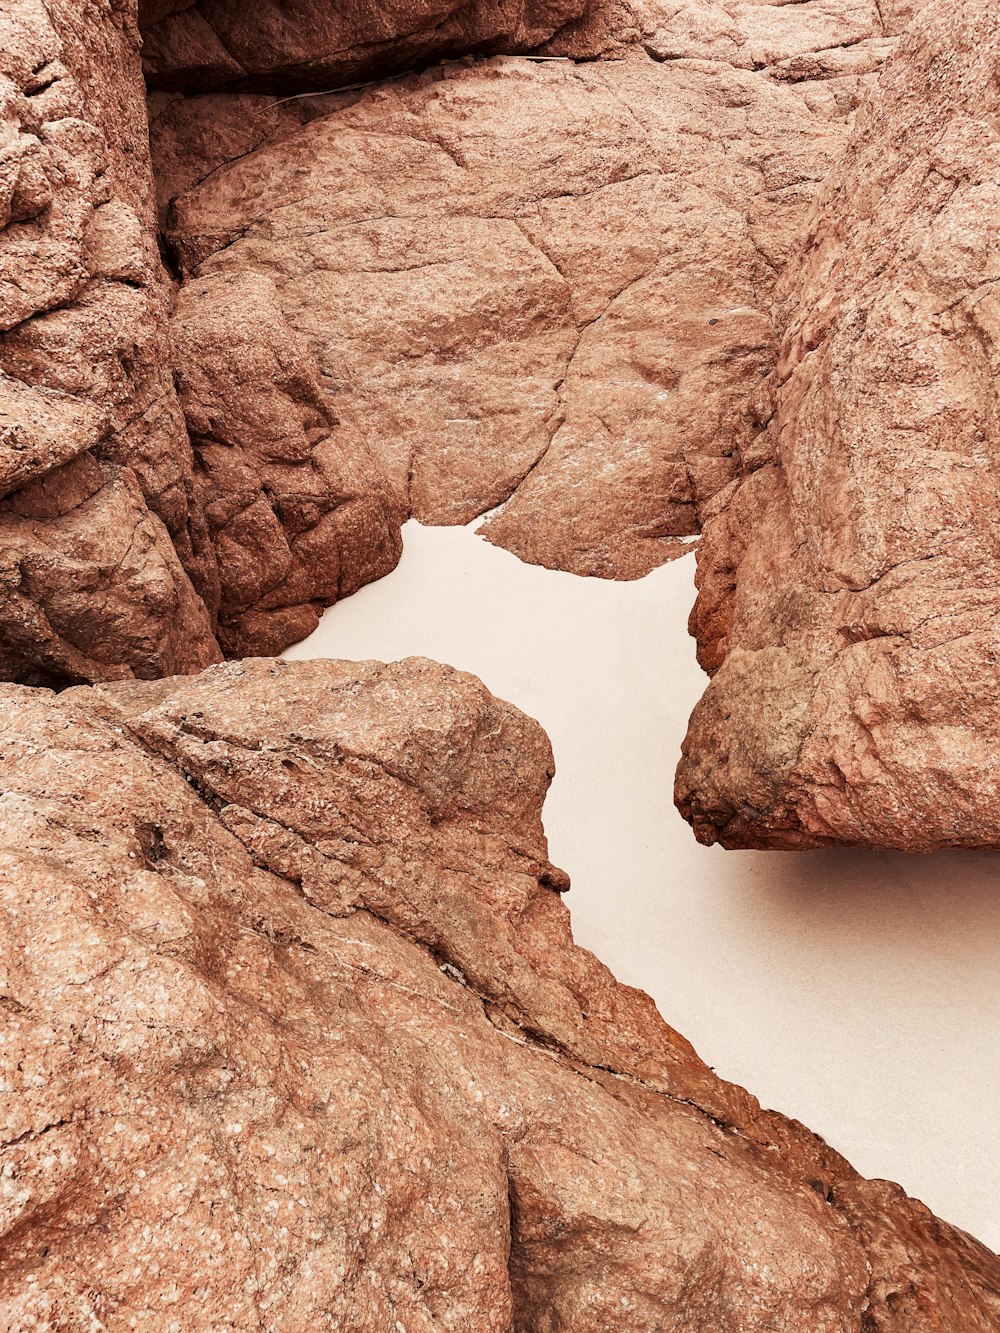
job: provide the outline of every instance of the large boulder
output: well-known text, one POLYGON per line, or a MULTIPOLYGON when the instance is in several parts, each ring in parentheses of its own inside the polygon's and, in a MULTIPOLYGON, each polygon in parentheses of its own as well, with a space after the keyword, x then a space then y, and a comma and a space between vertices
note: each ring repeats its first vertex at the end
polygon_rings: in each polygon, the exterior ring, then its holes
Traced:
POLYGON ((0 633, 0 671, 6 678, 59 682, 196 670, 220 657, 210 621, 216 590, 215 560, 194 491, 192 454, 172 382, 165 299, 153 226, 151 174, 134 13, 93 0, 12 0, 0 14, 0 633))
POLYGON ((539 814, 553 759, 541 728, 464 674, 413 659, 400 664, 262 661, 213 667, 201 676, 50 692, 2 686, 4 775, 0 840, 0 1001, 5 1037, 0 1049, 0 1324, 9 1329, 241 1329, 464 1330, 809 1333, 990 1333, 1000 1322, 1000 1262, 887 1182, 866 1182, 819 1140, 714 1076, 641 994, 621 985, 570 937, 563 874, 549 863, 539 814))
MULTIPOLYGON (((166 236, 182 275, 204 290, 247 274, 271 280, 284 318, 311 346, 337 417, 379 460, 399 508, 428 523, 464 523, 504 503, 483 532, 527 560, 584 574, 636 578, 684 549, 705 503, 733 478, 736 441, 749 429, 744 405, 773 367, 776 342, 769 313, 774 279, 792 248, 809 203, 845 138, 848 121, 833 102, 813 109, 799 91, 720 62, 653 60, 636 52, 619 62, 581 65, 508 59, 445 67, 362 94, 323 99, 158 96, 151 101, 154 151, 166 236)), ((182 299, 176 316, 181 343, 190 306, 182 299)))
POLYGON ((245 305, 226 287, 208 304, 196 290, 185 294, 184 309, 192 315, 178 347, 170 341, 169 316, 174 294, 160 263, 135 5, 71 0, 16 0, 0 16, 0 674, 9 679, 51 684, 194 671, 228 654, 276 652, 312 630, 323 607, 392 568, 400 553, 399 521, 378 468, 351 432, 339 429, 309 355, 259 283, 245 305), (182 380, 186 410, 200 430, 193 453, 174 380, 182 380), (189 373, 174 375, 178 355, 194 359, 189 373))
POLYGON ((925 6, 883 76, 879 96, 865 107, 848 150, 817 203, 807 241, 784 281, 785 333, 770 424, 744 453, 745 477, 720 498, 699 552, 699 597, 692 621, 712 683, 693 717, 678 775, 677 800, 701 839, 731 846, 798 847, 840 843, 911 850, 1000 844, 997 590, 1000 535, 995 464, 1000 440, 997 232, 1000 180, 1000 18, 988 0, 925 6))

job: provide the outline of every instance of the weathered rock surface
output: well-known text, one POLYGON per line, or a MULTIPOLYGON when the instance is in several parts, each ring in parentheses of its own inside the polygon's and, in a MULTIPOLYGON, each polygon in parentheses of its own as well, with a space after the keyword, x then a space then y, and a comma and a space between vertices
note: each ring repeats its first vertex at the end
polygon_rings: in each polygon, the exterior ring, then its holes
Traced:
POLYGON ((594 0, 393 0, 375 5, 354 1, 333 5, 327 0, 259 0, 250 8, 239 0, 140 0, 140 17, 144 28, 143 65, 151 87, 215 92, 227 88, 282 90, 327 89, 428 63, 432 60, 464 53, 527 52, 547 41, 567 25, 580 20, 594 0))
POLYGON ((746 429, 743 406, 773 365, 775 342, 769 312, 775 270, 785 262, 808 203, 847 130, 842 115, 812 110, 798 93, 718 61, 656 63, 641 53, 620 62, 580 66, 505 60, 445 66, 358 96, 279 103, 258 96, 152 99, 152 134, 167 233, 183 273, 207 287, 226 275, 263 274, 273 281, 285 319, 310 342, 337 415, 369 447, 387 473, 398 504, 426 523, 460 523, 508 501, 485 534, 525 559, 586 574, 636 578, 684 548, 677 538, 697 531, 699 508, 733 477, 734 440, 746 429))
POLYGON ((218 635, 227 656, 275 652, 313 632, 322 609, 393 569, 401 553, 400 525, 403 518, 366 447, 335 420, 307 342, 284 320, 271 279, 249 271, 213 282, 191 282, 180 292, 175 322, 176 381, 198 461, 196 482, 219 567, 220 595, 218 635))
POLYGON ((927 0, 695 0, 632 0, 629 9, 641 43, 654 58, 662 60, 691 57, 725 61, 738 67, 761 71, 780 81, 802 83, 817 80, 853 80, 878 68, 885 60, 894 41, 927 0))
POLYGON ((170 87, 280 87, 284 97, 156 94, 152 119, 170 243, 185 278, 169 343, 165 296, 151 223, 150 183, 133 5, 19 0, 5 11, 6 141, 0 196, 0 364, 5 405, 0 424, 0 671, 40 684, 195 670, 225 653, 271 653, 309 632, 323 606, 393 567, 403 517, 461 523, 493 510, 483 532, 527 560, 586 574, 634 578, 681 551, 762 419, 758 388, 775 363, 772 291, 816 186, 841 148, 855 102, 914 4, 819 0, 789 7, 703 0, 679 9, 555 0, 544 6, 425 2, 332 11, 314 0, 246 9, 223 0, 152 0, 142 8, 151 76, 170 87), (324 86, 455 51, 539 48, 626 57, 585 66, 498 61, 446 67, 357 95, 286 101, 287 89, 324 86))
POLYGON ((56 683, 194 671, 221 657, 219 639, 228 654, 274 652, 310 632, 322 607, 392 568, 400 552, 399 523, 378 469, 349 431, 339 430, 306 349, 281 318, 264 283, 222 286, 208 302, 196 289, 184 294, 185 330, 176 348, 168 334, 169 297, 156 242, 147 119, 133 4, 16 1, 0 15, 3 136, 0 189, 0 674, 9 679, 56 683), (197 359, 179 375, 198 448, 194 456, 173 380, 177 354, 197 359))
MULTIPOLYGON (((409 1, 389 7, 147 0, 147 67, 163 89, 238 88, 236 94, 154 98, 157 157, 179 287, 172 327, 154 237, 135 19, 129 0, 15 0, 0 15, 0 673, 27 683, 104 682, 58 694, 6 684, 0 794, 0 1326, 18 1328, 463 1330, 984 1331, 1000 1327, 1000 1262, 888 1183, 863 1181, 825 1144, 717 1078, 639 995, 574 945, 539 817, 553 759, 540 728, 472 679, 431 663, 237 663, 184 677, 227 653, 274 651, 311 630, 321 607, 392 568, 404 514, 458 523, 506 502, 486 531, 528 560, 632 578, 676 552, 707 510, 716 514, 700 609, 706 661, 722 660, 717 695, 727 708, 737 655, 770 651, 759 608, 788 607, 787 636, 765 661, 770 700, 790 701, 807 671, 841 670, 795 760, 807 783, 835 755, 842 825, 822 805, 822 839, 845 840, 898 812, 933 830, 915 781, 890 804, 914 735, 950 775, 982 777, 978 817, 991 778, 974 732, 956 737, 956 702, 987 728, 992 519, 988 511, 991 341, 985 238, 997 165, 971 101, 989 103, 985 4, 961 8, 965 47, 949 52, 933 6, 839 178, 856 202, 829 200, 798 274, 775 420, 762 386, 776 361, 771 294, 817 184, 842 144, 855 105, 914 3, 647 6, 409 1), (533 50, 625 57, 590 67, 491 60, 314 101, 260 94, 338 84, 456 51, 533 50), (947 449, 886 449, 883 435, 937 422, 947 449), (889 131, 906 143, 900 180, 883 179, 889 131), (911 625, 910 574, 940 609, 911 625), (917 103, 905 89, 914 67, 931 81, 917 103), (865 737, 844 730, 845 698, 865 737), (863 708, 841 683, 864 682, 863 708)), ((767 812, 767 838, 808 841, 819 826, 779 791, 767 812)), ((771 744, 760 781, 784 782, 764 720, 745 744, 771 744)), ((721 800, 690 812, 714 833, 721 800)))
POLYGON ((113 8, 96 0, 11 0, 0 14, 0 508, 0 672, 7 678, 58 682, 195 670, 220 657, 204 600, 214 599, 215 561, 194 496, 191 452, 171 380, 166 305, 158 282, 148 150, 135 23, 127 5, 113 8))
POLYGON ((473 679, 424 661, 397 664, 255 662, 214 667, 198 677, 49 692, 4 686, 0 999, 5 1021, 0 1106, 0 1324, 12 1328, 475 1330, 850 1330, 994 1330, 1000 1320, 1000 1263, 887 1183, 862 1181, 823 1143, 715 1077, 638 992, 619 986, 591 955, 574 947, 538 815, 553 763, 544 734, 473 679))
POLYGON ((704 665, 717 674, 693 717, 678 776, 677 799, 701 839, 731 846, 793 847, 837 843, 910 849, 998 845, 999 709, 996 689, 998 546, 996 456, 1000 445, 997 222, 1000 210, 1000 18, 985 0, 925 6, 883 77, 879 98, 863 110, 855 137, 817 205, 807 245, 785 280, 787 319, 773 421, 745 456, 747 474, 708 524, 699 560, 700 597, 692 619, 704 665))

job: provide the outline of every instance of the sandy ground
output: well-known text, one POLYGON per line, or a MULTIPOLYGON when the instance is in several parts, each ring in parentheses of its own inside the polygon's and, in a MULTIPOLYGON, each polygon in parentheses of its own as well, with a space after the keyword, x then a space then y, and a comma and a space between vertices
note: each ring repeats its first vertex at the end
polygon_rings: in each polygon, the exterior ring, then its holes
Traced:
POLYGON ((405 550, 398 571, 328 611, 317 631, 285 656, 395 659, 421 654, 477 674, 491 690, 540 720, 552 740, 558 770, 544 811, 551 857, 572 876, 571 907, 575 936, 626 981, 651 993, 664 1015, 720 1073, 820 1133, 866 1175, 893 1178, 942 1216, 1000 1249, 1000 1157, 995 1144, 1000 1096, 1000 993, 996 961, 1000 939, 1000 857, 984 852, 923 856, 845 852, 737 853, 699 847, 671 803, 673 773, 690 710, 705 684, 685 627, 693 595, 693 555, 630 585, 604 582, 527 566, 463 528, 423 528, 411 521, 404 530, 405 550))

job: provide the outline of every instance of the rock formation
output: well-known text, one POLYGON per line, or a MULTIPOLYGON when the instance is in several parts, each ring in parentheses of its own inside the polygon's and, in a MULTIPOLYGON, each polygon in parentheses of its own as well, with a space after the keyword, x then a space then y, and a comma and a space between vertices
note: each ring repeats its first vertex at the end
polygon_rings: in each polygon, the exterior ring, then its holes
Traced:
POLYGON ((306 341, 288 325, 277 301, 273 282, 260 274, 242 273, 215 283, 191 282, 179 295, 174 325, 178 391, 197 457, 196 485, 218 561, 220 592, 218 635, 227 656, 276 652, 313 632, 320 610, 394 568, 401 552, 399 530, 403 515, 363 442, 336 420, 306 341))
MULTIPOLYGON (((165 230, 183 275, 210 282, 220 274, 263 273, 274 281, 285 318, 311 342, 339 415, 363 437, 386 471, 399 503, 425 522, 458 524, 508 502, 484 527, 485 535, 528 560, 585 574, 635 578, 687 548, 676 539, 698 532, 700 508, 732 478, 736 442, 748 428, 745 406, 774 364, 771 292, 817 185, 844 141, 861 76, 822 79, 823 69, 771 79, 718 59, 653 59, 634 44, 613 61, 582 65, 501 60, 449 65, 357 95, 328 98, 153 96, 150 122, 165 230)), ((868 72, 891 46, 871 5, 868 72)), ((860 28, 840 25, 842 40, 854 43, 860 28)), ((814 42, 834 40, 827 29, 811 33, 814 42)))
POLYGON ((770 723, 783 707, 806 787, 830 755, 841 768, 839 837, 942 814, 897 780, 918 745, 925 771, 981 780, 981 803, 954 816, 963 829, 984 817, 989 690, 989 278, 983 258, 997 154, 986 124, 996 24, 980 1, 930 9, 862 125, 783 292, 788 328, 772 425, 773 292, 803 216, 913 1, 811 0, 803 5, 411 1, 384 6, 149 0, 142 4, 167 273, 158 253, 135 12, 129 0, 12 0, 0 14, 0 669, 3 718, 0 840, 0 1325, 11 1330, 439 1330, 913 1333, 1000 1328, 1000 1261, 890 1184, 864 1181, 826 1144, 716 1077, 643 997, 574 945, 539 816, 553 761, 541 728, 471 678, 432 663, 219 662, 219 656, 276 652, 311 629, 321 608, 392 567, 405 514, 458 523, 502 504, 487 533, 531 561, 631 578, 669 557, 712 514, 698 617, 706 663, 723 665, 701 712, 699 829, 750 827, 726 709, 745 709, 754 783, 770 783, 765 840, 815 840, 818 826, 794 805, 770 723), (491 56, 332 95, 298 96, 463 52, 491 56), (796 691, 808 676, 828 712, 806 726, 796 691), (773 712, 741 695, 751 657, 773 712), (917 472, 935 479, 908 508, 903 484, 917 472), (593 59, 524 62, 498 52, 593 59), (982 733, 956 731, 958 703, 982 733))
POLYGON ((15 0, 0 12, 0 399, 0 671, 5 678, 64 682, 196 670, 221 656, 210 626, 216 562, 193 491, 191 451, 172 384, 167 315, 152 224, 150 171, 135 27, 127 11, 95 0, 15 0))
POLYGON ((638 993, 620 985, 569 937, 564 875, 549 864, 539 815, 553 760, 541 729, 467 676, 422 660, 397 664, 247 662, 214 667, 198 677, 109 684, 61 694, 4 686, 3 858, 14 878, 3 898, 0 1002, 5 1016, 0 1324, 12 1328, 276 1329, 675 1330, 994 1330, 1000 1321, 1000 1263, 889 1184, 864 1182, 822 1142, 716 1078, 638 993))
POLYGON ((4 88, 0 232, 0 670, 7 679, 60 683, 196 670, 221 657, 217 636, 228 653, 277 651, 314 628, 320 608, 391 568, 400 555, 399 518, 387 500, 385 483, 360 443, 338 428, 307 354, 259 283, 254 304, 257 346, 231 317, 231 290, 219 290, 214 309, 187 293, 182 308, 191 315, 181 349, 197 359, 184 374, 184 405, 198 434, 193 452, 172 378, 175 356, 167 330, 170 301, 156 244, 144 90, 138 64, 138 35, 129 5, 18 0, 0 15, 4 88))
POLYGON ((183 271, 207 290, 223 275, 263 274, 273 282, 286 320, 310 340, 338 415, 369 444, 391 481, 398 503, 426 523, 462 523, 516 495, 485 532, 523 557, 587 573, 635 576, 662 562, 697 525, 696 506, 731 479, 731 422, 774 360, 767 296, 810 189, 824 172, 835 135, 795 95, 724 65, 657 64, 645 58, 606 65, 504 61, 449 66, 339 104, 299 127, 260 97, 154 101, 152 122, 161 187, 171 200, 166 233, 183 271), (193 173, 201 145, 208 146, 198 181, 193 173), (170 181, 174 163, 184 174, 176 189, 170 181))
POLYGON ((545 6, 427 3, 333 10, 313 0, 245 9, 226 0, 152 0, 143 6, 145 67, 156 87, 151 118, 169 255, 184 283, 178 296, 161 274, 153 232, 137 36, 131 5, 17 0, 5 17, 8 206, 0 239, 0 359, 7 425, 0 508, 4 676, 53 683, 194 670, 225 654, 272 653, 310 632, 322 607, 394 566, 402 518, 455 523, 495 510, 483 532, 527 560, 597 576, 636 577, 683 550, 712 497, 733 479, 739 446, 759 425, 758 387, 774 365, 771 291, 816 188, 841 148, 859 95, 895 39, 898 14, 869 0, 749 7, 706 0, 680 10, 553 0, 545 6), (447 65, 357 94, 301 95, 454 53, 500 51, 608 57, 586 65, 501 60, 447 65))
POLYGON ((633 41, 636 33, 647 52, 659 61, 688 57, 724 61, 740 68, 760 71, 779 81, 793 83, 857 78, 878 69, 906 26, 927 0, 764 0, 628 0, 629 20, 619 22, 633 41))
POLYGON ((588 0, 393 0, 377 5, 352 2, 332 5, 326 0, 258 0, 251 10, 240 0, 139 0, 144 31, 143 66, 151 87, 204 91, 227 89, 329 89, 466 52, 527 52, 553 37, 565 26, 580 20, 588 10, 588 0))
POLYGON ((879 97, 865 108, 847 153, 818 200, 807 242, 784 281, 785 332, 771 424, 745 453, 745 478, 718 500, 699 554, 699 599, 692 619, 703 663, 715 676, 691 723, 678 778, 678 801, 701 839, 731 846, 796 847, 836 843, 921 850, 950 846, 995 846, 1000 842, 996 614, 998 523, 996 456, 1000 435, 998 400, 997 216, 1000 197, 1000 18, 985 0, 925 7, 883 77, 879 97))

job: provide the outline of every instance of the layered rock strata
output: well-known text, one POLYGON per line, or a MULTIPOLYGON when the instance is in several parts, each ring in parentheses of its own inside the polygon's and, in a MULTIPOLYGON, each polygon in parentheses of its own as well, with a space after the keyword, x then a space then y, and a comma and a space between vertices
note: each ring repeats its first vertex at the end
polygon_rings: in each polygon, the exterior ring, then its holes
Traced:
POLYGON ((700 838, 730 846, 791 847, 842 844, 923 850, 998 845, 997 583, 1000 528, 995 460, 1000 442, 997 268, 1000 189, 1000 18, 985 0, 925 6, 883 77, 879 97, 863 110, 854 139, 816 206, 806 246, 790 271, 784 289, 787 323, 770 426, 745 455, 746 477, 720 499, 699 551, 699 599, 691 621, 713 681, 692 720, 678 777, 678 802, 700 838))
POLYGON ((115 683, 61 694, 4 686, 3 930, 0 934, 1 1191, 0 1323, 9 1328, 172 1328, 578 1330, 850 1331, 994 1330, 1000 1320, 1000 1263, 886 1182, 865 1182, 819 1140, 714 1076, 639 993, 622 986, 570 939, 562 873, 550 865, 539 815, 553 760, 541 729, 467 676, 422 660, 393 665, 318 662, 226 664, 193 678, 115 683))

